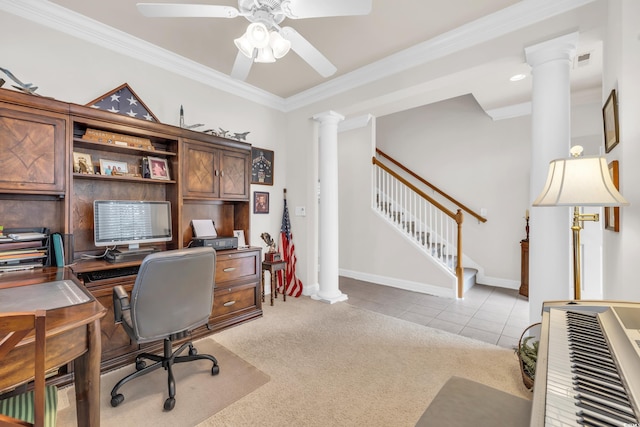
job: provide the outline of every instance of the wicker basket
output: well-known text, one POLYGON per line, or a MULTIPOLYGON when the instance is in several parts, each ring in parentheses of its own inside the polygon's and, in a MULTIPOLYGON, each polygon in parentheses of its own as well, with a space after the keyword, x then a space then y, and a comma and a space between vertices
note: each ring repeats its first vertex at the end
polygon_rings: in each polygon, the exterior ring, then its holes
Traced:
POLYGON ((528 390, 532 390, 534 385, 534 379, 528 374, 524 368, 524 363, 522 359, 520 350, 523 344, 523 340, 528 336, 532 336, 539 341, 540 328, 541 324, 540 322, 531 325, 524 330, 520 337, 516 351, 518 357, 520 369, 523 381, 528 390))

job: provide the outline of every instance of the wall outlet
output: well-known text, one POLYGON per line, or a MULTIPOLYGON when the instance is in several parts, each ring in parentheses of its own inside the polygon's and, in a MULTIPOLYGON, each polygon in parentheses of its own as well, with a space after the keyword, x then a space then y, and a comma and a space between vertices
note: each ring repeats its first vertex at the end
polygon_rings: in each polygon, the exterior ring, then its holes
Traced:
POLYGON ((481 216, 486 218, 487 214, 487 209, 485 208, 481 208, 480 213, 481 216))
POLYGON ((298 206, 296 207, 295 208, 295 215, 298 216, 306 216, 306 208, 303 206, 298 206))

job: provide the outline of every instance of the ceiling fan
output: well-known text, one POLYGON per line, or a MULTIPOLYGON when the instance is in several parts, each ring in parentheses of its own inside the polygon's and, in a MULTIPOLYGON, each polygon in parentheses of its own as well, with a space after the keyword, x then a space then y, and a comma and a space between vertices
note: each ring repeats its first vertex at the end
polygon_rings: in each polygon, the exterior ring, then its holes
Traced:
POLYGON ((231 77, 245 81, 254 62, 273 62, 283 56, 291 49, 303 59, 323 77, 328 77, 334 74, 337 69, 322 53, 292 27, 278 25, 286 18, 297 19, 337 16, 346 16, 367 15, 371 12, 372 0, 238 0, 238 8, 220 5, 161 3, 137 3, 138 10, 146 17, 195 17, 226 18, 245 17, 250 23, 245 34, 234 40, 239 51, 231 73, 231 77))

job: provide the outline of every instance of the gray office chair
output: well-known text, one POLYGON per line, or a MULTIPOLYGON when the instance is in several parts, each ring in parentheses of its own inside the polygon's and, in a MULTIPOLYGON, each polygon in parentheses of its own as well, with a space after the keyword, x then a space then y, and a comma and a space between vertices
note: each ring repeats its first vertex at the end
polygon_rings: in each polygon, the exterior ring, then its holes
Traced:
POLYGON ((118 286, 113 289, 115 323, 121 323, 125 330, 132 339, 139 343, 164 340, 164 352, 162 356, 148 353, 140 353, 136 358, 136 371, 119 381, 111 390, 111 404, 114 408, 124 401, 124 396, 117 391, 126 383, 161 367, 168 371, 168 386, 169 396, 164 403, 164 409, 169 412, 175 405, 175 382, 172 371, 172 364, 202 359, 207 359, 213 362, 211 376, 219 373, 218 361, 212 355, 199 355, 190 341, 181 345, 176 351, 172 352, 172 341, 186 338, 193 329, 207 323, 212 309, 215 271, 215 251, 209 247, 200 247, 154 253, 145 257, 141 264, 130 299, 122 286, 118 286), (143 358, 155 361, 152 365, 147 366, 143 358), (188 355, 178 356, 188 347, 188 355))

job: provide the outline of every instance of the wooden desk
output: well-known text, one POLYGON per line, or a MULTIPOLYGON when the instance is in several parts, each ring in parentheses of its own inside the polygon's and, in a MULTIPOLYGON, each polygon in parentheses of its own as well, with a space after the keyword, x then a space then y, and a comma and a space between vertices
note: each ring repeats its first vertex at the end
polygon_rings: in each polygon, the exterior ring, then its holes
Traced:
MULTIPOLYGON (((265 276, 265 271, 270 271, 271 289, 271 303, 270 305, 274 306, 274 297, 277 298, 276 272, 281 270, 283 275, 283 282, 286 283, 286 261, 272 261, 274 262, 262 261, 262 275, 261 279, 262 287, 262 300, 264 303, 265 295, 265 286, 264 282, 265 276)), ((286 292, 283 292, 283 301, 286 301, 286 292)))
MULTIPOLYGON (((100 320, 106 313, 106 309, 92 297, 89 302, 62 308, 48 310, 46 322, 46 356, 45 367, 47 371, 74 361, 74 370, 78 426, 96 427, 100 425, 100 357, 101 353, 100 320)), ((16 386, 31 380, 33 375, 34 340, 32 335, 22 341, 0 364, 0 392, 10 390, 16 386)), ((45 268, 28 271, 7 273, 0 275, 0 289, 18 286, 26 286, 64 279, 72 280, 82 288, 82 286, 68 269, 45 268)))

